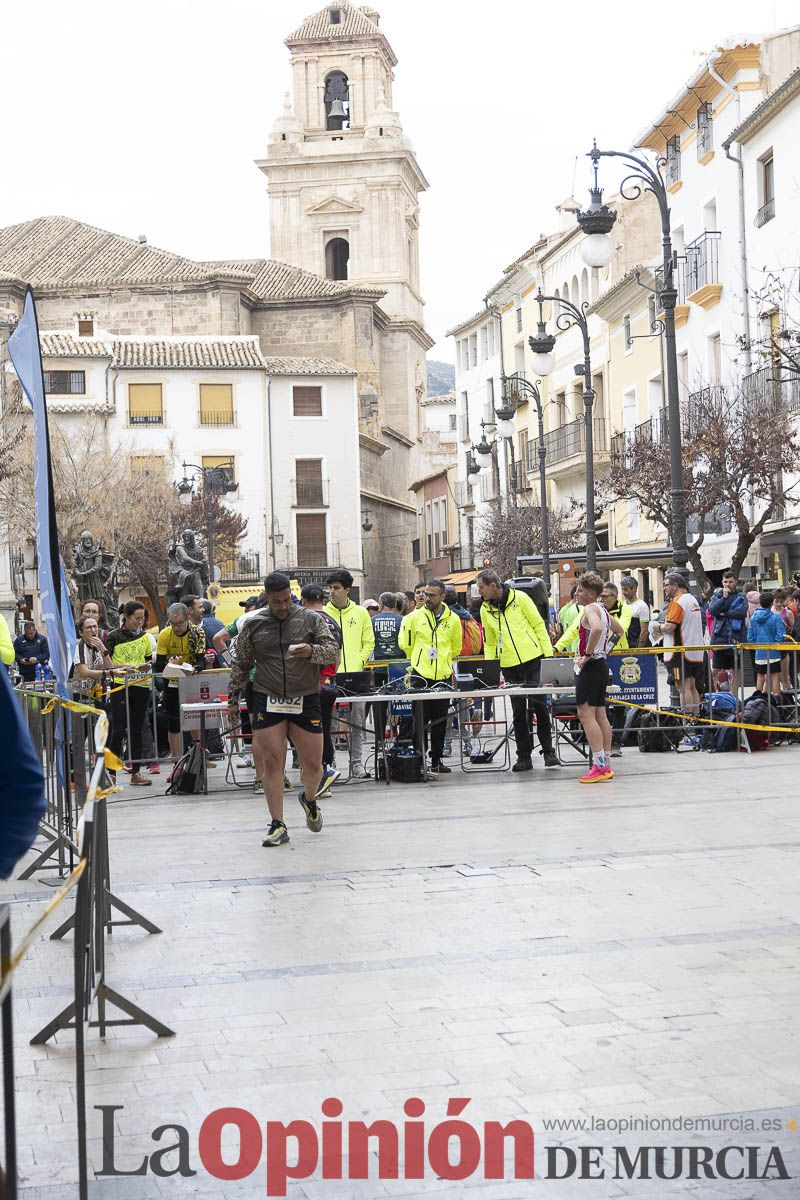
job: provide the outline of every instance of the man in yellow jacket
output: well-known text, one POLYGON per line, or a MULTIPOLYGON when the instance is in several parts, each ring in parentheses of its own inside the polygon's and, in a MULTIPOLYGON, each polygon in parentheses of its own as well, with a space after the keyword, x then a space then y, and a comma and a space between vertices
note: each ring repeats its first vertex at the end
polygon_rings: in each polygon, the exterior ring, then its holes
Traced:
MULTIPOLYGON (((372 655, 375 644, 374 628, 368 611, 350 599, 349 594, 354 582, 352 575, 345 569, 337 569, 329 574, 326 581, 330 594, 330 600, 322 610, 339 628, 342 641, 341 655, 338 672, 361 672, 372 655)), ((350 777, 355 780, 365 780, 368 776, 362 761, 365 730, 363 718, 356 711, 350 723, 350 777)), ((355 709, 366 710, 360 706, 351 706, 355 709)))
MULTIPOLYGON (((452 675, 454 658, 460 654, 462 645, 461 619, 444 603, 445 585, 440 581, 434 580, 426 585, 425 606, 403 617, 398 637, 399 648, 405 652, 411 664, 409 679, 413 690, 423 690, 438 682, 450 682, 452 675)), ((446 698, 415 704, 415 714, 422 708, 421 718, 426 728, 430 725, 431 772, 435 774, 450 773, 451 769, 442 762, 450 700, 446 698)))
MULTIPOLYGON (((532 687, 540 686, 541 658, 553 656, 553 650, 546 625, 536 605, 526 594, 503 583, 495 571, 488 569, 480 572, 477 578, 477 586, 482 598, 481 616, 484 632, 486 658, 499 658, 506 683, 532 687)), ((553 747, 551 723, 545 700, 539 697, 511 697, 517 758, 512 770, 518 772, 531 770, 533 745, 530 714, 535 715, 541 750, 546 768, 560 765, 553 747)))

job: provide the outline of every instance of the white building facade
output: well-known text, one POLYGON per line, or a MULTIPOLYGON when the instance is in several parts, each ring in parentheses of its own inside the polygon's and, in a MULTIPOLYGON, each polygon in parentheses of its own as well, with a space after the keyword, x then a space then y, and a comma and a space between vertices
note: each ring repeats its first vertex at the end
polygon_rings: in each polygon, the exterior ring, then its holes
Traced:
MULTIPOLYGON (((204 468, 222 467, 236 486, 223 500, 248 521, 242 552, 258 553, 263 570, 291 568, 327 570, 327 563, 348 562, 358 585, 362 587, 361 512, 356 371, 334 360, 263 357, 257 336, 120 337, 92 328, 91 336, 80 336, 75 330, 41 332, 48 412, 67 429, 80 434, 90 415, 101 421, 110 454, 125 454, 145 476, 149 466, 167 466, 177 483, 185 474, 194 479, 204 468)), ((92 528, 90 513, 86 524, 102 543, 105 531, 92 528)))

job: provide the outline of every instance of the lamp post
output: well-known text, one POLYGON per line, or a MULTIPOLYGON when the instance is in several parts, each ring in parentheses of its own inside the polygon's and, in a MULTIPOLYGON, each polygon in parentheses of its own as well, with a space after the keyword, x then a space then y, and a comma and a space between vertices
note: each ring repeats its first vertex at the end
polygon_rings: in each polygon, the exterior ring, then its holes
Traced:
POLYGON ((667 385, 667 408, 670 461, 671 530, 674 565, 683 570, 688 562, 685 491, 684 487, 677 357, 675 334, 675 308, 677 300, 677 290, 674 285, 675 262, 672 248, 667 187, 663 175, 667 163, 663 156, 656 157, 655 164, 628 152, 598 150, 596 141, 588 155, 593 160, 594 186, 590 191, 591 201, 588 211, 577 215, 578 222, 588 235, 580 248, 585 262, 592 267, 607 265, 613 254, 613 246, 608 234, 617 216, 602 204, 602 193, 597 181, 599 159, 603 157, 619 158, 631 169, 620 185, 620 195, 625 199, 636 199, 647 190, 656 197, 661 217, 663 286, 660 296, 664 317, 665 350, 667 385))
POLYGON ((238 488, 232 477, 234 463, 231 461, 211 467, 182 463, 183 477, 175 486, 179 494, 180 502, 186 506, 191 505, 195 492, 195 482, 199 479, 202 483, 202 493, 205 513, 206 535, 206 551, 208 558, 210 579, 214 582, 214 541, 213 496, 237 492, 238 488))
POLYGON ((552 350, 555 344, 555 336, 547 333, 542 314, 543 302, 548 301, 558 304, 561 308, 555 319, 556 328, 566 330, 574 326, 581 331, 585 361, 575 367, 575 374, 583 376, 583 389, 582 393, 584 408, 586 470, 586 562, 588 570, 595 571, 597 546, 595 528, 593 430, 593 413, 594 391, 591 384, 592 377, 587 310, 589 306, 588 302, 577 305, 560 297, 543 295, 540 289, 535 297, 540 309, 537 335, 528 338, 533 355, 534 371, 541 376, 548 376, 555 366, 552 350))
MULTIPOLYGON (((501 379, 503 392, 503 410, 513 411, 509 397, 520 390, 533 399, 536 407, 538 423, 538 465, 540 488, 540 500, 543 574, 549 592, 551 576, 550 569, 549 514, 547 502, 546 477, 546 449, 544 433, 543 407, 538 383, 529 382, 522 375, 514 374, 509 376, 503 375, 501 379)), ((497 409, 497 414, 500 418, 501 409, 497 409)))

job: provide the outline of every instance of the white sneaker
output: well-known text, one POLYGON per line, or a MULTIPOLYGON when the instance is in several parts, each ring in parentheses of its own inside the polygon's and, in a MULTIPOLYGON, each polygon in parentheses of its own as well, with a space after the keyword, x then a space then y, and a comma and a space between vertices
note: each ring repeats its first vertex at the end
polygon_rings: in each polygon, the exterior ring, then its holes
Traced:
POLYGON ((362 781, 371 778, 361 762, 352 764, 350 774, 352 780, 358 780, 362 781))

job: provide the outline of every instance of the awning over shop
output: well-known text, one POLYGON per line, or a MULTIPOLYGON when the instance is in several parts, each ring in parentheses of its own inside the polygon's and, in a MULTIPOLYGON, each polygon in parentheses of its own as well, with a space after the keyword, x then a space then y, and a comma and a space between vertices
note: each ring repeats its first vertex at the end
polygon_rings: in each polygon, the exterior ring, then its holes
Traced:
POLYGON ((476 569, 453 572, 440 578, 446 585, 451 586, 457 590, 463 590, 471 585, 476 579, 480 569, 476 569))

